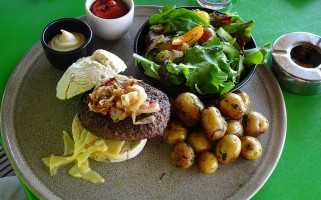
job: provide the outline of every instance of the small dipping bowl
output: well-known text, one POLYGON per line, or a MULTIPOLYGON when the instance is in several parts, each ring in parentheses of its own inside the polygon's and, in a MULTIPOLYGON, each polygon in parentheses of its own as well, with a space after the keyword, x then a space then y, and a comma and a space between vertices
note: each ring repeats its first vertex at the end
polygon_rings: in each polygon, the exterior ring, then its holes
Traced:
POLYGON ((293 93, 303 95, 312 95, 321 93, 321 37, 310 33, 304 32, 293 32, 282 36, 276 40, 273 46, 272 53, 272 69, 281 86, 285 89, 293 93))
POLYGON ((92 30, 88 24, 78 19, 72 18, 63 18, 54 21, 48 24, 44 29, 42 33, 41 42, 44 51, 47 58, 52 65, 57 68, 61 70, 65 70, 74 62, 80 58, 88 56, 92 54, 93 45, 92 38, 92 30), (65 30, 69 32, 75 32, 83 34, 85 37, 85 43, 81 46, 76 49, 68 51, 58 51, 51 48, 48 44, 53 37, 59 34, 61 34, 61 30, 65 30))
POLYGON ((86 0, 85 7, 87 19, 89 24, 93 30, 94 34, 105 40, 115 40, 120 38, 127 33, 131 26, 133 21, 134 15, 134 8, 135 6, 133 0, 123 0, 123 1, 127 6, 129 10, 129 12, 125 15, 121 17, 113 19, 106 19, 95 16, 90 10, 90 9, 92 5, 96 0, 86 0))

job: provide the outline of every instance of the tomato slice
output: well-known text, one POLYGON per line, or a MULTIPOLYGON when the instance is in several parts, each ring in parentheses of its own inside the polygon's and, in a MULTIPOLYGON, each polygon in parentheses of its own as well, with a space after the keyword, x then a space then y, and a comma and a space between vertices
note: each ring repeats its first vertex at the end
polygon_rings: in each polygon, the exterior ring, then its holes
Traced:
POLYGON ((189 44, 187 45, 191 46, 201 38, 203 34, 203 27, 200 25, 198 25, 184 34, 173 38, 172 40, 172 44, 175 45, 182 45, 184 43, 189 44))
POLYGON ((209 27, 204 27, 203 29, 203 33, 202 37, 198 40, 199 45, 201 45, 205 42, 210 41, 213 37, 217 36, 216 35, 213 29, 209 27))

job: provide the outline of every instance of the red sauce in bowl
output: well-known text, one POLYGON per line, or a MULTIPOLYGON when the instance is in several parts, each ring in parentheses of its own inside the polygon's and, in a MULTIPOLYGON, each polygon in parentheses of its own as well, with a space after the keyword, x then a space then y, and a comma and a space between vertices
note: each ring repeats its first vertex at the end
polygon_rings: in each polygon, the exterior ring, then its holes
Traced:
POLYGON ((129 10, 126 4, 121 0, 96 0, 92 5, 90 9, 90 10, 95 16, 106 19, 113 19, 121 17, 125 15, 129 12, 129 10))

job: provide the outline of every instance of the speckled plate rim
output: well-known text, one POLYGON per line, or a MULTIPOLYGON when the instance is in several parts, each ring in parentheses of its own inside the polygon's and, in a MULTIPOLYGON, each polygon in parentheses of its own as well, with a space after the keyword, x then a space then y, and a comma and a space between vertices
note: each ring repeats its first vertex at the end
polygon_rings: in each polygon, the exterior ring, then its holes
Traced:
POLYGON ((22 152, 20 152, 14 144, 17 144, 17 140, 14 134, 15 132, 13 123, 11 123, 14 116, 11 109, 12 107, 12 102, 14 102, 17 97, 17 93, 10 91, 16 91, 22 85, 21 79, 28 70, 28 68, 23 66, 27 63, 32 63, 42 52, 40 40, 34 44, 22 58, 17 65, 10 77, 5 89, 2 100, 1 105, 1 113, 0 117, 1 125, 1 135, 3 142, 4 149, 9 160, 16 174, 20 179, 28 188, 33 194, 37 195, 38 198, 40 198, 41 191, 37 188, 32 187, 31 185, 40 184, 39 180, 35 180, 29 181, 29 175, 33 173, 25 163, 22 152))
MULTIPOLYGON (((43 52, 40 42, 38 40, 23 57, 18 64, 12 74, 8 82, 3 96, 1 108, 1 114, 0 118, 1 122, 1 132, 6 153, 16 173, 24 184, 29 188, 31 192, 41 199, 43 198, 50 199, 62 199, 59 195, 52 192, 46 184, 41 182, 33 173, 31 169, 27 164, 24 158, 24 153, 19 151, 17 147, 20 144, 15 135, 15 130, 13 122, 15 108, 12 107, 18 95, 15 91, 22 86, 24 76, 30 68, 30 64, 34 62, 43 52)), ((272 102, 279 102, 274 106, 279 112, 279 120, 283 123, 278 123, 278 127, 275 128, 281 133, 277 135, 278 145, 273 150, 274 155, 268 164, 266 165, 257 172, 249 183, 243 186, 241 190, 237 194, 231 195, 229 199, 249 199, 255 195, 265 183, 271 175, 275 168, 281 156, 286 136, 287 121, 285 103, 281 89, 275 77, 267 65, 258 68, 257 72, 261 78, 267 77, 272 80, 266 80, 269 85, 265 87, 267 93, 275 98, 272 102)), ((135 6, 136 12, 140 9, 149 9, 162 8, 155 6, 135 6)))

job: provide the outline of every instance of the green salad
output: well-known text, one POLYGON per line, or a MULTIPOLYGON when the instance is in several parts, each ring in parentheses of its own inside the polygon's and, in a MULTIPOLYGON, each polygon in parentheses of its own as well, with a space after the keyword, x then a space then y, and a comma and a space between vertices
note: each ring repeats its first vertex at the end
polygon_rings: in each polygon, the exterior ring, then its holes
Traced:
POLYGON ((252 49, 244 49, 246 44, 251 38, 250 32, 254 25, 254 20, 246 22, 236 13, 221 13, 216 11, 209 13, 199 10, 190 10, 183 8, 179 8, 168 6, 164 6, 160 11, 160 13, 152 15, 149 20, 149 31, 145 49, 142 55, 134 54, 135 64, 141 63, 146 75, 158 80, 163 84, 167 86, 184 85, 188 86, 192 92, 204 95, 209 94, 223 94, 229 92, 240 80, 246 68, 251 67, 256 64, 261 64, 265 62, 268 54, 272 47, 271 43, 252 49))

